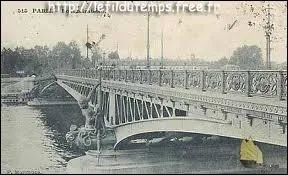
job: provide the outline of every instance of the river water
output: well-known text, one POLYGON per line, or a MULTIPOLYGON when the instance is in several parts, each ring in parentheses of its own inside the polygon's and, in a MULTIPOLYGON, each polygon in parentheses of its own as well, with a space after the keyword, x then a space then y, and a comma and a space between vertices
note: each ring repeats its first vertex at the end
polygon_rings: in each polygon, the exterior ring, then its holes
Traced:
POLYGON ((71 151, 65 140, 65 133, 68 131, 71 124, 80 123, 84 124, 84 120, 80 113, 80 108, 76 105, 64 105, 62 106, 37 107, 23 106, 15 106, 1 107, 1 173, 30 173, 28 172, 35 173, 39 172, 44 173, 65 173, 65 168, 68 160, 74 157, 80 156, 83 153, 71 151))
MULTIPOLYGON (((15 106, 1 107, 1 173, 66 173, 66 167, 69 160, 82 156, 84 153, 79 151, 71 150, 65 139, 65 135, 69 130, 70 124, 77 124, 78 126, 84 124, 84 119, 81 115, 79 107, 76 105, 37 107, 23 106, 15 106)), ((206 140, 205 144, 201 143, 195 143, 194 147, 186 147, 185 144, 170 144, 160 145, 160 152, 170 147, 168 152, 173 152, 183 157, 183 161, 191 163, 197 171, 210 169, 213 173, 213 170, 235 169, 235 173, 243 168, 239 162, 239 153, 240 139, 224 139, 216 140, 210 142, 206 140)), ((287 148, 264 144, 260 144, 260 148, 264 150, 265 162, 277 164, 287 169, 287 148)), ((158 163, 164 159, 159 152, 159 156, 156 156, 158 163)), ((133 157, 137 157, 137 152, 133 157)), ((127 160, 132 159, 128 157, 127 160)), ((155 150, 159 148, 158 146, 155 150)))

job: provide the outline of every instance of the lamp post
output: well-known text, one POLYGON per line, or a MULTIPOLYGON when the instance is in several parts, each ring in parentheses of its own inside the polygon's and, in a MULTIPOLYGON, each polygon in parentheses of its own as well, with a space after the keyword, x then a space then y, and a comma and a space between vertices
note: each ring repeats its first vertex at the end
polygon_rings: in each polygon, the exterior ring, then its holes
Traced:
MULTIPOLYGON (((86 38, 88 44, 89 35, 88 34, 88 25, 87 23, 86 34, 86 38)), ((86 56, 88 61, 89 57, 88 55, 90 53, 88 52, 89 50, 87 45, 86 56)))
POLYGON ((149 2, 148 0, 147 5, 147 59, 146 57, 147 61, 146 66, 149 70, 150 66, 150 46, 149 41, 150 43, 149 28, 149 24, 150 20, 149 22, 150 18, 149 20, 150 16, 149 11, 149 5, 148 7, 149 2))
POLYGON ((161 37, 161 69, 165 68, 164 67, 163 62, 163 30, 162 28, 161 37))
POLYGON ((267 22, 265 26, 265 30, 266 44, 266 67, 269 71, 271 68, 271 47, 270 49, 271 41, 271 36, 273 27, 273 23, 272 25, 270 19, 271 13, 270 11, 271 7, 270 9, 270 4, 268 1, 268 8, 266 8, 267 10, 267 22))
POLYGON ((75 56, 72 52, 71 56, 72 58, 72 69, 75 69, 76 67, 76 63, 75 56))
POLYGON ((105 62, 105 58, 106 54, 104 50, 103 55, 103 65, 104 67, 106 63, 105 62))
MULTIPOLYGON (((98 116, 95 121, 96 123, 98 119, 98 117, 103 117, 105 116, 100 116, 103 114, 102 109, 102 95, 101 88, 102 84, 101 86, 102 80, 102 68, 101 66, 98 68, 99 72, 99 81, 100 85, 99 88, 97 96, 98 95, 97 99, 98 97, 98 106, 100 110, 100 114, 98 114, 98 116)), ((97 143, 98 159, 100 155, 101 143, 101 135, 99 127, 97 133, 96 137, 97 139, 97 143)))

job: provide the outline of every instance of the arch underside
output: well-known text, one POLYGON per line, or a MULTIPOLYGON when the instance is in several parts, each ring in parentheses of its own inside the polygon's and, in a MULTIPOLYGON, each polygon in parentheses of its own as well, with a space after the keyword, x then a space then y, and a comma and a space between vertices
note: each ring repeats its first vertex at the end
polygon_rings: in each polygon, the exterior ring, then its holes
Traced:
POLYGON ((51 83, 50 83, 43 88, 40 92, 41 95, 46 89, 47 89, 56 83, 58 82, 55 81, 51 83))
POLYGON ((63 88, 67 92, 77 101, 79 101, 80 98, 84 96, 83 95, 70 87, 62 82, 61 80, 57 80, 57 84, 63 88))
POLYGON ((62 100, 66 99, 67 100, 74 100, 75 98, 62 86, 56 81, 49 83, 42 88, 38 95, 38 98, 55 98, 59 100, 61 99, 62 100))
POLYGON ((261 125, 257 127, 253 126, 253 127, 243 125, 243 126, 239 128, 234 126, 229 122, 222 120, 209 120, 201 118, 189 117, 174 117, 172 118, 152 119, 128 123, 114 127, 115 134, 117 139, 117 141, 114 148, 123 141, 127 138, 135 135, 152 132, 163 132, 167 131, 172 132, 182 132, 212 135, 234 138, 242 139, 246 137, 251 137, 255 141, 276 145, 283 146, 287 146, 287 134, 279 135, 279 132, 274 132, 265 127, 261 125))

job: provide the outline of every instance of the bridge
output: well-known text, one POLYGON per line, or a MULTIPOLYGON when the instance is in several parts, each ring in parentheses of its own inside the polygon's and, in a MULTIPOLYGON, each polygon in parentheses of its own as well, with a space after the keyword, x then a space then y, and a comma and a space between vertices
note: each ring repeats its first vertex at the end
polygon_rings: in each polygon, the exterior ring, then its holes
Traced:
POLYGON ((117 139, 116 148, 118 144, 132 136, 143 133, 170 131, 196 133, 214 135, 242 139, 246 137, 250 137, 255 141, 287 147, 287 71, 273 71, 267 70, 245 71, 195 70, 142 69, 115 69, 102 68, 98 69, 82 69, 62 70, 56 74, 57 83, 77 100, 82 96, 87 96, 89 92, 96 83, 101 80, 101 86, 92 97, 92 105, 99 104, 104 111, 106 125, 113 127, 117 139))
POLYGON ((1 78, 1 103, 27 103, 30 99, 31 101, 31 92, 36 89, 34 88, 37 86, 41 87, 39 88, 43 90, 43 85, 50 81, 54 81, 55 80, 53 76, 50 76, 46 77, 25 77, 21 78, 19 77, 1 78))

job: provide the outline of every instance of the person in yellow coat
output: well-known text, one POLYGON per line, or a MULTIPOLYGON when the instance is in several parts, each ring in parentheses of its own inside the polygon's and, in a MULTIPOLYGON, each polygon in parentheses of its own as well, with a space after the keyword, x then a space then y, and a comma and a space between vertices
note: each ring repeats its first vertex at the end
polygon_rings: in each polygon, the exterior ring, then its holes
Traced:
POLYGON ((263 159, 262 152, 257 145, 255 145, 251 137, 248 139, 249 138, 244 138, 242 141, 240 148, 240 161, 244 167, 248 167, 253 168, 263 164, 263 159))

